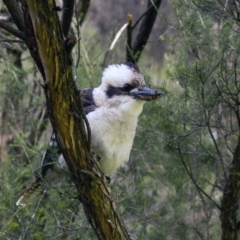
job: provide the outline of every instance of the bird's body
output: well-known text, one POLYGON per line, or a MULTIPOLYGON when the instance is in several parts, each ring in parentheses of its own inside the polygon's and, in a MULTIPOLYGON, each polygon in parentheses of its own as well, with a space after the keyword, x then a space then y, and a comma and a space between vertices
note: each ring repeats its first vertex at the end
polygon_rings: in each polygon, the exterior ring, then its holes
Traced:
MULTIPOLYGON (((145 101, 150 101, 163 95, 159 92, 146 88, 144 78, 137 66, 131 63, 124 64, 117 64, 111 65, 104 70, 101 83, 97 88, 91 89, 84 89, 81 94, 84 110, 88 120, 91 130, 92 148, 99 158, 99 163, 102 170, 106 176, 110 176, 121 166, 128 161, 134 138, 137 126, 138 117, 142 111, 145 101)), ((36 175, 36 181, 33 185, 36 189, 36 183, 48 182, 48 179, 56 179, 69 169, 57 145, 54 132, 51 139, 48 149, 44 155, 42 162, 41 173, 36 175), (51 155, 50 148, 55 150, 55 165, 51 155)), ((28 193, 32 191, 31 186, 18 201, 16 205, 25 205, 28 193)))
POLYGON ((109 176, 115 172, 123 164, 128 161, 130 152, 132 147, 133 141, 135 135, 137 124, 137 120, 136 116, 140 115, 140 110, 143 106, 137 106, 133 113, 129 113, 128 120, 124 117, 123 112, 112 109, 104 108, 100 110, 96 110, 96 113, 91 113, 87 115, 88 120, 92 130, 92 147, 96 153, 100 158, 99 165, 100 163, 101 168, 106 175, 109 176), (100 118, 102 120, 101 127, 97 127, 100 118))

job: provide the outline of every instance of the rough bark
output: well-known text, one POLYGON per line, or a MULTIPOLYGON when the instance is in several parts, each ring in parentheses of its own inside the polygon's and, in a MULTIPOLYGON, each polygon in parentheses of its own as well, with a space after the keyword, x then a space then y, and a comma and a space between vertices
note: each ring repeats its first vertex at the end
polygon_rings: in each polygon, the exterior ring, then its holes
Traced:
POLYGON ((30 40, 27 44, 32 55, 43 77, 44 81, 43 87, 44 87, 50 119, 54 130, 56 133, 58 142, 68 165, 74 182, 78 191, 79 199, 82 203, 87 217, 99 239, 129 239, 129 236, 117 212, 116 207, 109 188, 105 182, 105 178, 100 169, 97 163, 95 155, 91 153, 89 133, 85 130, 84 123, 87 123, 83 111, 81 101, 78 90, 73 79, 72 64, 70 53, 65 43, 57 13, 54 10, 55 6, 53 0, 39 1, 26 0, 26 5, 24 6, 25 26, 29 27, 25 30, 26 34, 30 40))
POLYGON ((222 231, 222 240, 237 240, 238 238, 239 224, 237 220, 237 215, 239 198, 240 190, 240 155, 240 140, 239 138, 237 146, 235 150, 234 157, 229 173, 229 176, 226 184, 224 188, 223 193, 221 208, 221 215, 220 215, 222 231))

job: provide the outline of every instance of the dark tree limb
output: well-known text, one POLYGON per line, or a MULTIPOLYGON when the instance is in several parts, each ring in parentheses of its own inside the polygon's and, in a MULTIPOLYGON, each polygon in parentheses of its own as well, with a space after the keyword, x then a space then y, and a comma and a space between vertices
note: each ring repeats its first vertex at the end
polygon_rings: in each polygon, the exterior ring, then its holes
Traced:
POLYGON ((237 240, 238 238, 239 227, 240 225, 237 219, 237 215, 239 206, 238 201, 239 203, 240 185, 239 187, 240 179, 240 174, 239 176, 240 170, 240 140, 239 138, 237 146, 234 153, 234 158, 229 171, 230 172, 229 177, 223 191, 222 201, 221 206, 222 210, 220 215, 222 232, 222 240, 237 240))
POLYGON ((132 29, 133 31, 132 24, 132 16, 133 15, 129 14, 127 16, 128 27, 127 25, 127 44, 126 48, 127 47, 126 51, 127 55, 127 60, 132 58, 132 29))
POLYGON ((84 119, 84 115, 79 91, 76 87, 73 76, 70 52, 67 50, 62 31, 62 27, 60 23, 56 12, 52 11, 54 4, 53 0, 39 1, 27 0, 24 6, 25 26, 30 27, 25 31, 27 35, 32 38, 27 44, 32 55, 43 76, 44 82, 44 87, 50 119, 54 130, 56 134, 58 143, 70 170, 73 181, 78 191, 79 199, 83 204, 86 215, 96 234, 99 239, 130 239, 130 238, 117 212, 114 200, 112 199, 111 192, 97 162, 96 156, 90 150, 90 140, 86 131, 84 119))
MULTIPOLYGON (((141 24, 136 37, 135 44, 134 42, 132 49, 131 47, 127 47, 127 51, 126 55, 127 57, 127 61, 134 62, 132 63, 137 63, 145 46, 147 42, 153 27, 158 11, 159 8, 161 4, 161 0, 149 0, 148 3, 147 7, 147 11, 143 14, 145 16, 139 18, 142 19, 141 24)), ((134 29, 136 25, 135 23, 134 27, 134 29)))
POLYGON ((23 14, 20 7, 20 3, 18 1, 14 0, 3 0, 3 2, 6 6, 9 12, 17 27, 20 31, 24 31, 25 26, 24 25, 23 14))
POLYGON ((21 31, 16 29, 9 24, 5 22, 7 21, 0 20, 0 28, 1 28, 15 36, 23 40, 25 40, 25 36, 24 32, 21 31))
MULTIPOLYGON (((35 32, 31 17, 30 16, 28 6, 25 0, 22 0, 22 7, 24 14, 24 23, 25 27, 24 30, 26 38, 26 40, 25 42, 29 50, 31 55, 39 70, 44 79, 46 78, 44 68, 44 64, 41 60, 41 58, 39 54, 37 42, 37 37, 35 36, 35 32)), ((50 29, 48 34, 52 33, 50 29)))
POLYGON ((63 2, 62 13, 62 17, 61 19, 63 34, 66 38, 67 37, 69 32, 73 15, 74 9, 75 9, 76 18, 77 20, 77 24, 80 25, 82 24, 85 18, 89 8, 90 4, 90 0, 84 0, 75 2, 74 0, 64 0, 63 2))
POLYGON ((64 37, 67 37, 70 27, 73 15, 74 7, 74 0, 65 0, 63 1, 62 14, 61 22, 62 26, 62 29, 64 37))
POLYGON ((151 8, 151 4, 150 7, 148 7, 146 11, 142 14, 134 24, 132 27, 132 29, 133 31, 136 26, 137 28, 137 26, 142 19, 148 12, 151 8))

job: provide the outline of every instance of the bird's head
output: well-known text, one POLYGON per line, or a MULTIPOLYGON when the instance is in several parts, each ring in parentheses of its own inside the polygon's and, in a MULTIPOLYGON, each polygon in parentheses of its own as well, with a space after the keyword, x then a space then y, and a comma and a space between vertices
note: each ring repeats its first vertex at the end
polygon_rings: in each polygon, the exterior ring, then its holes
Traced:
POLYGON ((164 94, 162 93, 146 87, 146 84, 143 76, 140 72, 138 67, 135 64, 127 62, 128 63, 114 64, 109 66, 103 71, 102 80, 99 86, 93 90, 93 96, 95 103, 98 107, 104 106, 110 110, 111 109, 120 114, 122 113, 130 116, 137 117, 142 111, 143 106, 146 101, 150 101, 160 97, 164 94))
POLYGON ((100 90, 104 93, 103 100, 110 102, 120 103, 135 102, 139 102, 143 103, 146 101, 150 101, 160 97, 164 94, 162 93, 146 87, 146 84, 143 76, 140 72, 138 67, 132 63, 128 62, 126 63, 118 64, 114 64, 107 67, 103 72, 102 79, 101 83, 98 88, 100 90))

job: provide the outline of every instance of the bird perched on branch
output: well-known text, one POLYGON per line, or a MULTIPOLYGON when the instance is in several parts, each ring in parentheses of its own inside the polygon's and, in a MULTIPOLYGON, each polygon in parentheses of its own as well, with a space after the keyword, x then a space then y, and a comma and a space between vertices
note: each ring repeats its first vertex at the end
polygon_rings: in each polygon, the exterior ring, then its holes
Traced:
MULTIPOLYGON (((103 72, 101 82, 98 87, 91 89, 85 89, 81 91, 81 95, 84 109, 86 115, 91 129, 92 148, 99 158, 99 165, 106 176, 111 176, 121 166, 128 161, 134 138, 137 126, 138 117, 142 111, 144 103, 158 98, 164 95, 160 92, 147 88, 144 78, 135 64, 128 62, 127 63, 115 64, 108 66, 103 72)), ((57 179, 62 178, 64 174, 69 171, 67 165, 59 148, 54 133, 53 133, 47 150, 43 156, 42 160, 40 173, 35 172, 36 181, 27 189, 21 198, 17 201, 16 205, 26 205, 32 194, 41 186, 45 188, 57 179)))

